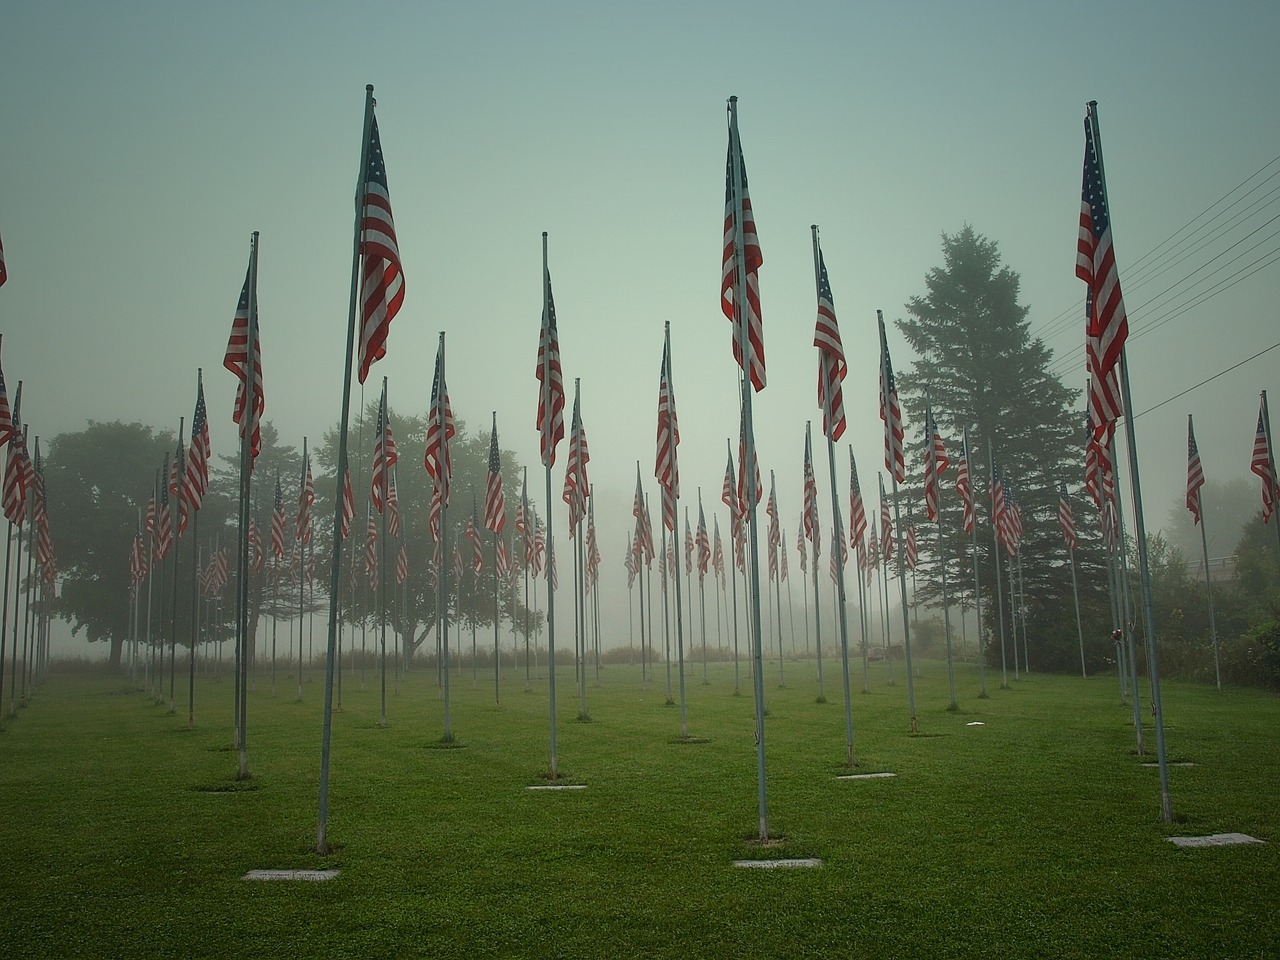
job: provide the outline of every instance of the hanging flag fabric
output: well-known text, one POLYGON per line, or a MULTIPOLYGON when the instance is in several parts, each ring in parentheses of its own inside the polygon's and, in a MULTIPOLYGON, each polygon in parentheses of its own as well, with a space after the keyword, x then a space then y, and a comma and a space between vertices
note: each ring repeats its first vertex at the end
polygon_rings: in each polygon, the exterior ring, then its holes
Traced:
POLYGON ((1261 496, 1262 500, 1262 510, 1264 523, 1268 523, 1275 509, 1276 493, 1276 481, 1274 466, 1266 432, 1267 410, 1264 396, 1258 418, 1250 467, 1251 472, 1259 476, 1262 482, 1261 496))
POLYGON ((564 436, 564 421, 563 412, 566 400, 561 366, 555 310, 550 277, 548 270, 544 275, 544 306, 538 346, 536 376, 539 383, 536 424, 540 437, 540 452, 542 463, 549 468, 554 465, 557 445, 564 436))
POLYGON ((392 538, 401 539, 402 535, 402 528, 399 508, 396 475, 394 468, 389 476, 388 485, 387 505, 388 529, 392 538))
POLYGON ((377 550, 378 536, 377 524, 374 518, 374 512, 371 505, 367 506, 365 565, 369 583, 371 590, 377 586, 377 566, 378 554, 377 550))
POLYGON ((639 465, 637 464, 636 490, 633 502, 633 516, 636 522, 634 540, 647 566, 651 563, 655 553, 655 548, 646 505, 643 494, 639 465))
POLYGON ((378 421, 375 433, 371 482, 371 500, 375 511, 381 514, 383 509, 384 493, 389 483, 390 471, 397 461, 398 457, 390 424, 385 389, 380 398, 378 421))
POLYGON ((170 483, 170 494, 178 509, 177 536, 180 537, 185 531, 189 520, 188 507, 185 495, 186 458, 182 437, 179 436, 174 459, 172 463, 170 483))
POLYGON ((206 406, 203 390, 202 381, 198 380, 197 398, 192 421, 190 448, 187 455, 186 474, 183 492, 184 500, 193 512, 200 509, 209 485, 209 459, 211 455, 211 449, 206 406))
POLYGON ((354 518, 355 510, 354 493, 349 468, 344 470, 341 519, 340 528, 340 538, 344 540, 349 536, 351 524, 354 518))
POLYGON ((473 544, 473 555, 472 566, 475 573, 479 574, 483 568, 483 552, 479 529, 479 522, 473 506, 473 514, 466 520, 465 537, 473 544))
POLYGON ((233 326, 224 357, 224 364, 239 380, 233 412, 233 422, 239 425, 241 438, 249 437, 251 469, 261 448, 260 421, 265 409, 263 390, 263 374, 256 303, 251 324, 249 313, 250 285, 252 265, 248 268, 233 320, 233 326), (252 374, 249 373, 249 352, 253 355, 252 374), (253 342, 250 349, 250 326, 253 332, 253 342), (250 393, 252 393, 252 408, 248 410, 250 393))
POLYGON ((535 520, 532 561, 530 567, 535 578, 543 574, 546 554, 545 538, 541 521, 535 520))
POLYGON ((278 559, 283 560, 285 556, 285 533, 286 517, 280 480, 278 473, 276 479, 274 502, 271 525, 271 533, 272 551, 278 559))
POLYGON ((1096 439, 1113 426, 1122 411, 1117 368, 1127 336, 1128 328, 1112 241, 1110 217, 1100 151, 1094 102, 1090 103, 1085 120, 1085 146, 1077 254, 1076 275, 1086 283, 1086 363, 1090 378, 1087 394, 1090 427, 1096 439))
POLYGON ((1060 526, 1069 550, 1074 551, 1077 547, 1077 539, 1074 526, 1074 519, 1066 484, 1062 482, 1059 489, 1060 496, 1058 516, 1060 526))
POLYGON ((904 429, 882 313, 877 311, 880 348, 880 418, 884 424, 885 434, 885 466, 900 484, 905 480, 905 462, 904 429))
POLYGON ((797 531, 796 547, 799 557, 799 565, 802 573, 807 573, 807 545, 803 529, 797 531))
POLYGON ((501 460, 496 429, 496 412, 493 417, 487 472, 484 523, 487 529, 496 534, 501 534, 505 525, 505 499, 503 490, 501 470, 501 460))
POLYGON ((886 495, 882 475, 879 479, 880 495, 880 540, 883 556, 883 560, 887 565, 893 556, 893 526, 891 518, 889 501, 886 495))
POLYGON ((452 468, 450 441, 455 433, 455 424, 448 395, 444 369, 444 345, 442 339, 438 349, 428 419, 424 466, 433 484, 432 500, 430 507, 430 529, 433 539, 440 540, 440 517, 442 509, 449 505, 452 468))
POLYGON ((7 269, 5 262, 2 239, 0 242, 0 286, 4 285, 8 278, 7 269))
POLYGON ((958 462, 955 489, 962 502, 962 530, 967 534, 972 533, 974 522, 974 506, 972 486, 968 463, 968 453, 966 441, 962 439, 958 462))
POLYGON ((806 427, 803 469, 803 490, 802 527, 805 537, 817 546, 820 535, 820 523, 818 510, 816 481, 813 468, 810 432, 806 427))
POLYGON ((765 385, 765 363, 758 277, 758 271, 763 261, 749 196, 745 163, 731 106, 726 176, 721 305, 725 317, 731 321, 733 333, 733 356, 758 393, 765 385), (747 303, 738 304, 738 281, 741 272, 747 303), (748 357, 745 363, 742 353, 742 326, 745 322, 748 357), (739 223, 741 227, 741 248, 738 241, 739 223))
POLYGON ((918 548, 916 536, 916 528, 908 510, 908 523, 905 534, 904 541, 905 558, 908 571, 914 572, 918 561, 918 548))
POLYGON ((713 572, 723 582, 725 573, 723 547, 718 524, 718 517, 713 517, 713 542, 711 563, 713 572))
POLYGON ((928 522, 936 522, 940 521, 939 504, 939 478, 949 464, 944 444, 939 434, 927 400, 926 402, 926 432, 924 497, 928 522))
POLYGON ((856 462, 852 449, 850 447, 850 545, 857 549, 861 549, 866 535, 868 523, 860 487, 856 462))
POLYGON ((590 491, 587 469, 589 450, 580 411, 580 397, 575 392, 569 447, 569 452, 562 497, 568 508, 569 537, 573 538, 580 522, 585 519, 590 491))
POLYGON ((748 473, 746 458, 746 438, 745 411, 740 408, 740 440, 737 485, 738 506, 739 514, 744 524, 750 521, 752 507, 759 504, 763 497, 763 485, 757 457, 753 448, 751 473, 748 473), (750 487, 752 481, 748 478, 754 474, 754 488, 750 487))
POLYGON ((1200 489, 1204 484, 1205 480, 1197 445, 1195 440, 1192 417, 1188 414, 1188 458, 1186 504, 1193 517, 1193 526, 1201 522, 1201 512, 1200 489))
POLYGON ((399 546, 397 554, 396 577, 397 584, 403 584, 407 578, 408 574, 408 559, 406 545, 402 542, 399 546))
POLYGON ((704 578, 708 572, 712 554, 708 530, 705 521, 705 515, 701 504, 699 504, 699 516, 696 536, 697 556, 697 564, 700 580, 704 578))
POLYGON ((155 560, 163 560, 167 555, 173 543, 172 521, 167 476, 169 472, 169 457, 166 453, 160 477, 159 492, 156 515, 156 531, 154 545, 155 560))
POLYGON ((694 540, 690 524, 687 510, 686 509, 685 518, 684 554, 685 566, 685 571, 687 575, 691 574, 693 569, 694 553, 694 540))
POLYGON ((310 542, 311 529, 310 510, 315 500, 314 485, 308 456, 304 456, 302 476, 300 486, 297 516, 295 530, 295 538, 298 543, 305 544, 310 542))
POLYGON ((994 464, 992 469, 991 486, 991 520, 998 542, 1006 547, 1010 551, 1007 540, 1009 525, 1005 515, 1007 507, 1003 477, 998 463, 994 464))
POLYGON ((358 380, 363 384, 373 363, 383 358, 390 324, 403 304, 404 283, 388 188, 385 164, 376 117, 372 115, 362 187, 363 203, 360 216, 361 294, 361 326, 359 347, 358 380))
POLYGON ((679 475, 676 448, 680 441, 674 396, 670 373, 670 357, 668 345, 664 341, 657 412, 655 475, 664 492, 663 503, 663 522, 668 530, 675 530, 675 504, 679 497, 679 475))
POLYGON ((846 428, 846 422, 841 385, 848 371, 835 312, 829 280, 820 248, 818 248, 818 303, 814 345, 819 349, 818 366, 818 404, 823 413, 823 432, 832 442, 839 441, 846 428), (830 404, 827 396, 830 391, 830 404))

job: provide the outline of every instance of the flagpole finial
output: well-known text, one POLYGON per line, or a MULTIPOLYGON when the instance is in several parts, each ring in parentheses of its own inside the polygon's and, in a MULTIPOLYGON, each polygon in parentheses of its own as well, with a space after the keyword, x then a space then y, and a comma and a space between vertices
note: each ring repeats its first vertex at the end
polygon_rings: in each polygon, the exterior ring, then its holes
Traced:
POLYGON ((736 95, 731 95, 728 99, 729 104, 736 104, 738 99, 736 95))
POLYGON ((818 225, 816 224, 811 224, 810 227, 811 231, 815 232, 815 234, 818 230, 818 225))
POLYGON ((1097 100, 1091 100, 1086 103, 1088 108, 1092 109, 1096 108, 1097 104, 1097 100))
POLYGON ((548 237, 548 232, 546 231, 542 231, 542 236, 544 240, 548 237))
POLYGON ((366 92, 370 94, 374 91, 374 85, 370 83, 371 84, 366 84, 366 92))

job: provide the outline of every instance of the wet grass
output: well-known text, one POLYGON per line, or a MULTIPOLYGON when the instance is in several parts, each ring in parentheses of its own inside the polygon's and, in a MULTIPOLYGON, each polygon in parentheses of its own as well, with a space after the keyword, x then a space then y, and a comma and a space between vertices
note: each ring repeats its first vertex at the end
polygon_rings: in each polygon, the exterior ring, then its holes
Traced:
POLYGON ((230 681, 200 681, 195 728, 112 676, 56 675, 0 734, 0 937, 6 957, 506 957, 1053 956, 1263 957, 1280 941, 1280 856, 1275 799, 1280 790, 1280 699, 1259 692, 1164 684, 1168 757, 1195 765, 1168 769, 1176 822, 1161 823, 1154 738, 1143 690, 1148 753, 1137 756, 1131 718, 1114 678, 1024 677, 1004 689, 988 674, 989 699, 979 699, 975 668, 958 669, 960 711, 949 712, 945 665, 924 661, 916 685, 920 735, 910 735, 905 675, 890 687, 881 664, 866 695, 855 665, 853 703, 858 768, 845 768, 843 696, 828 660, 827 703, 817 703, 812 661, 787 662, 785 689, 765 665, 768 845, 759 844, 753 700, 744 664, 741 696, 733 696, 733 665, 712 664, 709 683, 688 686, 688 739, 666 700, 664 673, 642 686, 639 667, 609 666, 587 685, 591 723, 580 723, 571 667, 559 672, 559 784, 586 784, 586 790, 529 791, 547 782, 549 729, 544 679, 526 694, 523 671, 509 671, 495 705, 491 678, 455 674, 451 682, 452 748, 442 749, 443 707, 432 671, 389 682, 388 725, 382 726, 377 680, 346 676, 342 709, 334 718, 328 857, 314 854, 323 690, 318 669, 297 702, 291 680, 274 701, 262 679, 249 700, 249 781, 236 783, 230 681), (340 876, 326 882, 243 882, 240 876, 254 868, 340 868, 340 876), (1266 844, 1181 851, 1166 836, 1243 831, 1266 844), (734 859, 820 857, 821 869, 735 870, 734 859), (848 772, 895 772, 894 778, 838 780, 848 772))

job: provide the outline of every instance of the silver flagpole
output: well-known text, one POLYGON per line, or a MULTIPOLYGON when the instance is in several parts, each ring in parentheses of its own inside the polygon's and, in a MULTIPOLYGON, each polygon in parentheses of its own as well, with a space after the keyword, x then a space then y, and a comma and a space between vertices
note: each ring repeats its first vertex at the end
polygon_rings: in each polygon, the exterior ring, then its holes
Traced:
MULTIPOLYGON (((1172 822, 1173 814, 1168 782, 1168 773, 1158 663, 1148 552, 1130 386, 1128 372, 1127 353, 1122 346, 1120 360, 1120 378, 1136 529, 1139 567, 1143 596, 1143 617, 1147 640, 1161 795, 1162 822, 1172 822)), ((1102 184, 1103 199, 1106 204, 1105 173, 1095 100, 1088 103, 1088 120, 1091 126, 1102 184)))
MULTIPOLYGON (((546 550, 548 657, 549 686, 550 754, 550 779, 554 781, 559 778, 558 769, 556 717, 556 685, 554 594, 552 571, 554 564, 554 537, 552 519, 552 489, 551 462, 554 457, 555 438, 553 428, 554 414, 549 391, 552 379, 550 343, 544 349, 542 388, 545 400, 545 424, 548 449, 543 452, 547 509, 546 530, 546 550)), ((548 236, 545 230, 542 235, 543 284, 543 324, 548 327, 552 319, 549 312, 552 308, 548 258, 548 236)))
MULTIPOLYGON (((678 487, 678 470, 673 367, 671 355, 670 334, 670 321, 664 321, 664 365, 670 406, 667 419, 667 438, 672 464, 672 486, 669 494, 673 521, 673 551, 676 556, 675 569, 671 571, 674 583, 675 618, 681 739, 688 739, 686 687, 684 670, 683 615, 679 567, 679 549, 677 541, 679 500, 678 487)), ((687 533, 689 528, 686 509, 685 526, 687 533)))
MULTIPOLYGON (((1216 688, 1222 690, 1219 655, 1219 648, 1212 588, 1212 579, 1209 564, 1209 557, 1207 545, 1206 519, 1204 515, 1201 484, 1195 487, 1196 505, 1196 514, 1201 531, 1202 546, 1211 637, 1214 659, 1216 688)), ((1194 435, 1192 415, 1188 413, 1188 426, 1189 448, 1194 447, 1194 435)))
POLYGON ((387 501, 389 493, 390 466, 386 463, 387 453, 385 438, 390 425, 387 398, 387 376, 382 379, 382 388, 380 402, 380 415, 382 435, 375 439, 375 446, 381 445, 383 462, 380 490, 381 499, 378 565, 379 648, 380 672, 380 693, 381 707, 380 726, 387 726, 387 718, 386 608, 387 554, 387 501))
MULTIPOLYGON (((239 696, 239 762, 237 779, 242 781, 249 778, 247 758, 247 687, 249 642, 248 563, 248 521, 252 464, 252 435, 257 419, 257 393, 261 388, 256 375, 257 313, 258 231, 252 233, 247 302, 248 311, 245 376, 246 388, 246 404, 243 412, 240 460, 240 518, 237 597, 237 641, 240 652, 238 684, 239 696)), ((175 578, 176 574, 176 546, 175 542, 175 578)))
POLYGON ((334 510, 334 547, 332 551, 324 707, 322 729, 322 742, 316 851, 325 856, 329 851, 327 836, 328 793, 331 746, 334 673, 336 655, 341 561, 341 517, 344 479, 348 464, 347 438, 359 284, 361 224, 365 199, 369 143, 374 110, 373 85, 367 87, 362 129, 361 154, 355 202, 355 215, 348 322, 345 350, 343 386, 336 465, 336 492, 334 510))
POLYGON ((753 466, 756 462, 752 406, 751 357, 748 330, 749 326, 742 200, 742 173, 743 163, 736 116, 737 96, 729 97, 730 168, 731 197, 734 204, 734 309, 738 316, 737 343, 742 362, 741 401, 744 430, 744 463, 740 468, 747 479, 747 514, 744 520, 748 525, 748 564, 750 583, 750 620, 754 642, 754 675, 757 760, 759 840, 768 840, 763 670, 758 541, 753 466))
MULTIPOLYGON (((971 540, 971 554, 974 577, 975 614, 977 623, 978 638, 977 642, 980 685, 979 699, 988 699, 985 678, 985 645, 984 640, 977 547, 977 528, 976 509, 973 509, 971 540)), ((966 425, 963 435, 964 453, 967 468, 970 457, 970 448, 968 438, 968 429, 966 425)), ((974 470, 969 466, 970 502, 974 500, 973 492, 974 470)))

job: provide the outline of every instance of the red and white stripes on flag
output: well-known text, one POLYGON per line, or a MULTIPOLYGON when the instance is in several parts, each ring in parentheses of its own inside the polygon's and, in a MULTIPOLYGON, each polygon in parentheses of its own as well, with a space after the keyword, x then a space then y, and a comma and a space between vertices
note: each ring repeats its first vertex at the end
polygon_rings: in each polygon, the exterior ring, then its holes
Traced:
POLYGON ((803 471, 803 492, 802 525, 804 536, 817 546, 820 535, 820 524, 817 500, 817 490, 812 461, 811 438, 809 429, 806 425, 803 471))
POLYGON ((1077 539, 1074 526, 1074 518, 1066 483, 1062 482, 1059 491, 1060 495, 1058 517, 1060 526, 1069 550, 1074 551, 1077 546, 1077 539))
POLYGON ((705 520, 704 510, 700 501, 699 506, 699 516, 696 537, 697 559, 697 566, 700 580, 704 579, 709 570, 712 553, 708 530, 705 520))
POLYGON ((861 493, 855 457, 851 447, 849 451, 850 463, 850 528, 849 541, 851 546, 858 550, 862 549, 868 526, 863 498, 861 493))
POLYGON ((396 471, 393 469, 389 476, 388 485, 387 505, 388 529, 391 536, 397 539, 402 539, 402 528, 398 500, 396 476, 396 471))
POLYGON ((663 490, 663 523, 668 530, 674 531, 676 522, 675 510, 679 495, 679 474, 676 448, 680 441, 673 387, 671 375, 669 341, 664 341, 657 412, 655 476, 663 490))
MULTIPOLYGON (((10 442, 15 432, 21 426, 15 424, 8 400, 2 366, 0 366, 0 448, 10 442)), ((2 341, 2 335, 0 335, 0 341, 2 341)))
MULTIPOLYGON (((167 451, 159 480, 159 495, 156 516, 156 530, 154 542, 155 560, 164 560, 173 544, 173 532, 168 483, 168 476, 170 468, 167 451)), ((8 508, 8 486, 6 482, 6 512, 8 508)))
POLYGON ((340 528, 340 538, 344 540, 349 536, 351 523, 354 517, 355 509, 354 493, 349 468, 344 470, 342 497, 342 506, 340 528))
POLYGON ((841 384, 848 373, 827 273, 814 228, 817 259, 817 316, 814 344, 818 349, 818 404, 823 413, 823 432, 832 442, 839 441, 845 430, 846 424, 841 384))
POLYGON ((239 380, 233 413, 233 422, 239 425, 241 438, 249 437, 250 469, 261 449, 260 423, 265 407, 263 392, 263 377, 256 298, 256 289, 251 291, 251 279, 256 284, 253 261, 257 259, 255 246, 233 320, 233 326, 224 357, 224 364, 239 380), (252 294, 254 316, 250 318, 249 302, 252 294), (249 372, 249 356, 251 352, 253 359, 251 376, 249 372), (253 343, 249 342, 252 327, 253 343), (252 397, 251 409, 249 398, 251 393, 252 397))
POLYGON ((635 520, 635 531, 633 540, 636 549, 646 564, 650 565, 655 554, 655 549, 647 506, 645 502, 642 487, 639 463, 637 461, 636 489, 633 504, 633 516, 635 520))
POLYGON ((368 580, 371 589, 377 586, 378 562, 378 531, 371 503, 367 508, 366 537, 365 563, 368 580))
POLYGON ((928 401, 926 399, 926 431, 924 459, 924 497, 928 522, 940 522, 939 501, 939 478, 949 464, 945 448, 932 415, 928 401))
POLYGON ((434 540, 440 540, 440 524, 441 510, 449 505, 452 465, 449 442, 454 435, 456 429, 447 390, 444 366, 444 342, 442 333, 437 356, 428 418, 424 466, 433 484, 429 518, 430 531, 434 540))
POLYGON ((713 516, 713 540, 711 565, 714 573, 723 583, 725 574, 723 546, 718 524, 718 516, 713 516))
POLYGON ((877 309, 877 317, 880 346, 880 418, 884 424, 885 436, 884 446, 885 466, 899 483, 905 481, 905 459, 904 428, 888 346, 882 312, 877 309))
POLYGON ((580 523, 585 519, 590 491, 587 468, 590 456, 580 411, 580 396, 576 389, 572 417, 568 459, 562 497, 568 508, 569 537, 573 538, 580 523))
POLYGON ((802 573, 807 573, 807 544, 803 529, 797 531, 796 546, 799 557, 799 563, 802 573))
POLYGON ((499 535, 505 527, 505 499, 503 489, 501 469, 501 461, 496 428, 496 411, 493 416, 486 485, 485 510, 484 522, 487 529, 499 535))
POLYGON ((273 511, 271 521, 271 546, 273 554, 280 560, 285 558, 285 539, 286 517, 279 474, 277 473, 276 480, 273 511))
POLYGON ((147 567, 147 559, 141 531, 135 529, 135 535, 132 546, 130 557, 131 588, 135 597, 142 580, 146 577, 147 567))
POLYGON ((401 263, 389 195, 385 164, 376 117, 371 104, 369 139, 365 146, 366 162, 362 172, 359 251, 362 259, 361 282, 361 326, 359 344, 358 379, 363 385, 372 364, 385 356, 385 346, 390 324, 403 304, 404 286, 401 263))
POLYGON ((1269 421, 1265 391, 1262 396, 1250 467, 1251 472, 1259 476, 1262 482, 1261 492, 1263 520, 1267 524, 1275 510, 1277 490, 1277 481, 1274 461, 1270 448, 1267 429, 1269 421))
POLYGON ((396 580, 397 584, 403 584, 407 578, 409 570, 406 544, 402 543, 398 547, 396 569, 396 580))
POLYGON ((1201 504, 1200 489, 1204 484, 1205 480, 1194 434, 1192 415, 1188 414, 1188 454, 1187 477, 1186 504, 1193 517, 1193 526, 1201 522, 1201 504))
POLYGON ((746 440, 745 411, 740 409, 740 440, 737 485, 738 508, 740 519, 744 525, 750 521, 753 507, 759 504, 764 495, 761 475, 754 447, 750 473, 746 461, 746 440), (754 474, 754 480, 748 479, 754 474))
POLYGON ((209 484, 209 459, 211 455, 211 448, 206 405, 202 385, 202 376, 198 374, 198 393, 192 421, 190 447, 187 457, 185 481, 183 488, 183 499, 193 512, 200 509, 209 484))
POLYGON ((1085 145, 1076 273, 1088 285, 1086 343, 1089 368, 1093 378, 1089 391, 1090 421, 1097 437, 1118 417, 1120 407, 1115 369, 1123 353, 1128 328, 1113 247, 1108 203, 1100 149, 1095 104, 1090 102, 1085 120, 1085 145))
POLYGON ((27 477, 23 461, 25 438, 20 423, 21 382, 19 382, 13 413, 14 426, 10 433, 8 447, 8 458, 4 474, 3 493, 3 511, 8 520, 16 526, 21 526, 24 521, 27 490, 27 477))
POLYGON ((886 495, 882 476, 878 477, 880 491, 880 543, 883 556, 883 560, 886 565, 891 561, 893 554, 893 526, 890 511, 889 501, 886 495))
POLYGON ((375 511, 382 514, 384 499, 389 483, 390 471, 398 461, 398 457, 389 419, 385 379, 380 399, 379 412, 374 444, 371 480, 371 500, 375 511))
POLYGON ((472 565, 474 573, 479 574, 483 568, 483 552, 479 529, 479 524, 473 504, 473 513, 466 521, 465 536, 473 545, 473 556, 472 565))
POLYGON ((973 531, 975 518, 973 492, 968 462, 967 435, 962 440, 958 462, 955 489, 961 500, 962 506, 962 528, 965 533, 970 535, 973 531))
POLYGON ((757 392, 765 387, 765 361, 758 278, 758 271, 763 261, 748 191, 747 177, 736 123, 736 98, 731 98, 729 109, 729 139, 727 155, 721 303, 722 313, 732 322, 734 358, 757 392), (748 358, 743 357, 743 327, 744 323, 748 358), (739 289, 745 289, 746 304, 739 303, 739 289))
POLYGON ((909 508, 908 513, 908 522, 904 539, 904 545, 906 565, 908 570, 914 572, 918 561, 918 546, 916 536, 916 530, 909 508))
POLYGON ((298 508, 295 529, 295 538, 298 543, 305 544, 310 542, 311 534, 311 528, 310 509, 315 501, 314 485, 308 455, 304 455, 302 476, 300 486, 298 508))
POLYGON ((540 437, 540 451, 542 463, 549 468, 554 465, 557 445, 564 436, 564 421, 563 412, 566 400, 561 366, 555 310, 550 276, 548 269, 544 274, 544 305, 538 345, 536 377, 539 383, 536 424, 540 437))

